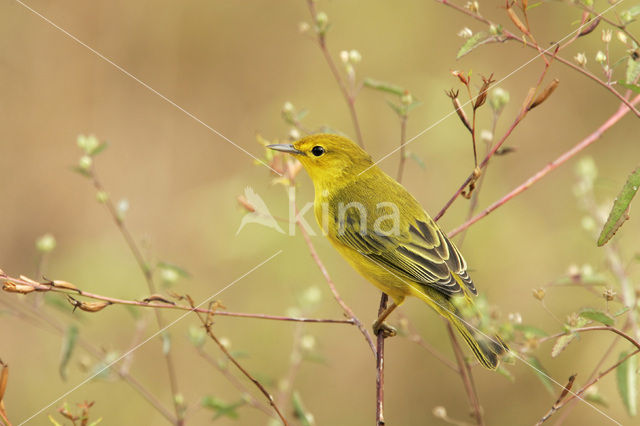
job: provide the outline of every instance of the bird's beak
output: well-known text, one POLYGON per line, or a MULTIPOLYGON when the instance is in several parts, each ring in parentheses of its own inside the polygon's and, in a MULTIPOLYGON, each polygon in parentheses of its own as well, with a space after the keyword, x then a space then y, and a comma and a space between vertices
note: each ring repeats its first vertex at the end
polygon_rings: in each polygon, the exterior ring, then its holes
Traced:
POLYGON ((293 145, 289 144, 273 144, 271 145, 267 145, 267 148, 291 154, 303 154, 303 152, 296 149, 293 145))

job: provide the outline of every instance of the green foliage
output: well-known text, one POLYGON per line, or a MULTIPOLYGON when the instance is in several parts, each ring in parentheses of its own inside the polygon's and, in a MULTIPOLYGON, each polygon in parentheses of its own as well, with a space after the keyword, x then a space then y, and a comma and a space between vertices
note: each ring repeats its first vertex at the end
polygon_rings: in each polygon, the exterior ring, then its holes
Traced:
MULTIPOLYGON (((638 386, 637 356, 632 356, 617 367, 616 371, 616 375, 619 393, 630 416, 637 416, 637 410, 638 386)), ((620 354, 619 359, 625 358, 629 353, 624 352, 620 354)))
POLYGON ((601 232, 597 242, 598 246, 606 244, 628 218, 628 214, 629 206, 640 185, 640 167, 635 169, 629 177, 615 201, 608 218, 601 232))
POLYGON ((59 370, 60 375, 64 381, 67 379, 67 367, 69 362, 71 358, 76 345, 79 330, 76 325, 70 325, 67 329, 63 337, 60 363, 59 370))
POLYGON ((227 417, 234 420, 239 418, 239 413, 238 415, 237 409, 245 404, 244 400, 236 401, 238 402, 229 403, 219 398, 212 396, 204 396, 201 402, 201 406, 211 410, 215 413, 213 419, 215 420, 221 417, 227 417))
POLYGON ((603 311, 595 309, 590 308, 586 308, 581 311, 579 315, 583 318, 601 323, 608 326, 613 326, 615 321, 613 317, 607 313, 603 311))
POLYGON ((459 59, 469 53, 474 49, 483 44, 494 39, 494 37, 484 32, 478 32, 470 37, 463 45, 459 50, 455 59, 459 59))
POLYGON ((553 383, 551 380, 549 375, 537 357, 533 356, 528 356, 527 360, 531 366, 533 366, 536 375, 540 380, 548 392, 553 395, 555 394, 555 388, 553 383))
POLYGON ((292 395, 292 403, 295 417, 300 421, 300 426, 311 426, 315 425, 315 421, 313 415, 306 410, 302 402, 300 394, 295 390, 292 395))

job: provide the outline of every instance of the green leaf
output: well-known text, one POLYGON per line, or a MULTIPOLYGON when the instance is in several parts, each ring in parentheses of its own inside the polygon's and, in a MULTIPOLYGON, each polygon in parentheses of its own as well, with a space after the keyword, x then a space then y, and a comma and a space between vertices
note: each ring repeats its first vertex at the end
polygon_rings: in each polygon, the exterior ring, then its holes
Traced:
POLYGON ((515 378, 512 373, 508 370, 501 364, 500 364, 497 369, 496 372, 497 372, 507 378, 509 381, 514 382, 515 382, 515 378))
POLYGON ((424 161, 417 154, 412 151, 407 151, 406 153, 407 157, 417 163, 417 164, 421 169, 426 170, 426 165, 424 161))
POLYGON ((91 149, 87 154, 91 156, 95 156, 102 152, 103 151, 108 147, 108 143, 106 142, 100 142, 96 147, 91 149))
POLYGON ((470 52, 477 47, 485 43, 494 39, 492 36, 488 36, 485 32, 478 32, 469 38, 463 45, 460 49, 457 54, 456 59, 459 59, 470 52))
POLYGON ((628 306, 626 306, 624 307, 615 313, 614 312, 613 317, 618 317, 624 314, 629 311, 630 311, 631 308, 628 306))
POLYGON ((628 59, 627 64, 626 77, 625 82, 628 84, 632 84, 640 74, 640 61, 636 60, 630 56, 628 59))
POLYGON ((626 88, 631 90, 636 93, 640 93, 640 86, 633 84, 628 84, 625 82, 621 80, 620 80, 616 83, 619 85, 626 88))
MULTIPOLYGON (((637 374, 637 356, 632 356, 617 367, 616 373, 618 388, 621 397, 629 415, 634 416, 637 414, 637 374)), ((619 360, 624 358, 627 354, 626 352, 622 352, 619 357, 619 360)))
POLYGON ((59 368, 59 373, 63 380, 67 380, 67 367, 73 353, 74 347, 75 349, 78 333, 78 327, 74 325, 70 325, 67 329, 63 339, 61 354, 61 358, 59 368))
POLYGON ((403 107, 392 102, 388 100, 386 100, 387 104, 395 111, 397 115, 401 116, 404 115, 403 107))
POLYGON ((243 400, 233 403, 228 403, 225 401, 216 397, 210 396, 204 396, 201 402, 202 406, 211 410, 215 412, 214 420, 220 417, 227 417, 233 419, 238 419, 239 415, 237 412, 237 408, 238 408, 245 404, 243 400))
POLYGON ((584 399, 587 401, 600 405, 604 407, 608 407, 608 404, 606 400, 597 390, 595 391, 590 391, 595 387, 593 386, 589 388, 588 388, 586 392, 584 394, 584 399))
POLYGON ((535 337, 545 337, 549 334, 543 330, 534 326, 522 324, 515 324, 514 327, 517 330, 522 331, 526 338, 528 336, 535 337))
POLYGON ((640 5, 635 5, 626 11, 625 13, 631 16, 631 18, 635 18, 636 16, 640 15, 640 5))
POLYGON ((629 206, 640 185, 640 166, 632 172, 615 201, 611 211, 598 239, 597 244, 599 246, 606 244, 628 218, 628 212, 629 206))
POLYGON ((581 311, 579 315, 583 318, 601 323, 608 326, 614 326, 614 318, 606 312, 595 309, 590 308, 586 308, 581 311))
POLYGON ((384 92, 393 94, 399 96, 403 96, 407 90, 399 86, 389 83, 376 80, 369 78, 365 78, 363 82, 364 86, 372 89, 384 92))
POLYGON ((527 360, 534 368, 535 373, 549 393, 553 396, 555 393, 554 386, 547 373, 545 369, 537 358, 533 356, 529 356, 527 360))
POLYGON ((554 358, 558 356, 569 344, 573 340, 574 340, 577 335, 575 333, 566 334, 558 337, 552 349, 551 356, 554 358))
POLYGON ((309 413, 308 413, 303 404, 300 396, 298 392, 294 391, 292 395, 292 403, 295 417, 300 420, 300 426, 312 426, 315 424, 313 416, 309 413))

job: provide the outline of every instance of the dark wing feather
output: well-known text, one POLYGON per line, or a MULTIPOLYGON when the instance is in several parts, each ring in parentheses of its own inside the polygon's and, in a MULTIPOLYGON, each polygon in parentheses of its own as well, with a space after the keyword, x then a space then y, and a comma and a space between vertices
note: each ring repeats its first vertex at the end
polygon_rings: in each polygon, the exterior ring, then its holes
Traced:
POLYGON ((459 283, 453 274, 455 274, 471 293, 476 294, 476 289, 466 270, 466 263, 457 249, 430 218, 425 214, 425 220, 414 220, 407 229, 401 230, 400 235, 385 235, 372 232, 363 232, 360 228, 360 219, 357 211, 351 209, 346 212, 346 220, 342 222, 338 233, 334 237, 343 244, 350 247, 404 279, 430 286, 445 294, 450 295, 463 292, 459 283))

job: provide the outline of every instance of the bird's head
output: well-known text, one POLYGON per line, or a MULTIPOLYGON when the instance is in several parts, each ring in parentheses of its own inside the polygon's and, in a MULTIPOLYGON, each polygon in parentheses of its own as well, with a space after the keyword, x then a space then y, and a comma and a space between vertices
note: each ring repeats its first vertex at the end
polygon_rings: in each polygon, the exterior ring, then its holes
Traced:
POLYGON ((288 153, 297 158, 305 168, 316 186, 336 182, 340 180, 347 181, 351 178, 355 178, 362 172, 368 169, 373 163, 370 156, 361 148, 348 138, 332 134, 315 134, 303 138, 292 144, 283 144, 269 145, 268 148, 288 153))

